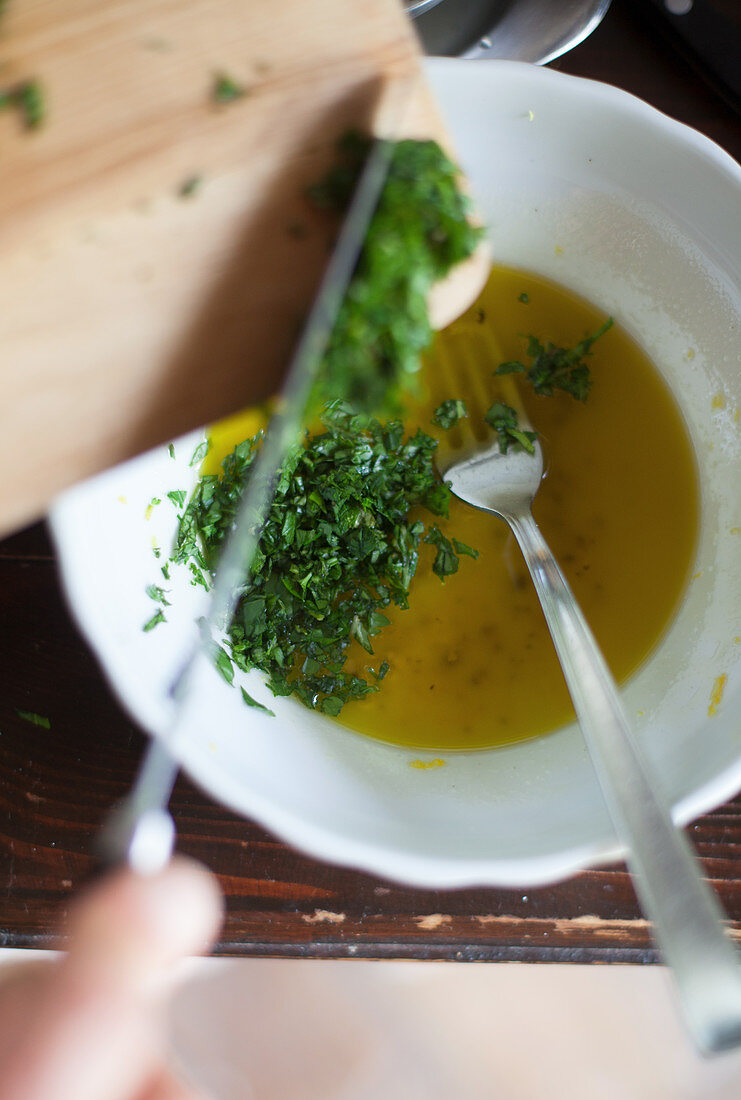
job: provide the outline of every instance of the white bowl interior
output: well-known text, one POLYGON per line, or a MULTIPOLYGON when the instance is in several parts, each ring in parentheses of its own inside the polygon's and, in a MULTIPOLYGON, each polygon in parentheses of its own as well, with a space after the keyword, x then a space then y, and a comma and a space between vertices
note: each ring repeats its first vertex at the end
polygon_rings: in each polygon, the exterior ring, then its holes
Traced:
MULTIPOLYGON (((630 331, 658 364, 681 405, 695 446, 701 478, 702 526, 696 571, 680 611, 654 654, 624 689, 624 702, 680 822, 728 798, 741 784, 739 596, 741 535, 739 416, 741 401, 738 349, 741 304, 733 273, 741 253, 741 168, 710 142, 616 89, 518 63, 494 62, 484 65, 435 60, 428 70, 491 236, 497 261, 541 273, 585 296, 630 331), (723 700, 713 717, 708 714, 712 685, 722 673, 728 677, 723 700)), ((413 769, 409 762, 432 755, 382 745, 345 731, 289 700, 274 700, 255 673, 246 680, 252 693, 275 709, 276 719, 248 709, 212 669, 202 668, 200 690, 175 751, 190 775, 215 798, 262 822, 292 843, 322 858, 361 867, 385 876, 430 886, 537 884, 616 855, 616 842, 581 736, 572 726, 543 739, 491 752, 446 755, 444 768, 413 769)), ((185 575, 173 580, 168 622, 147 634, 140 629, 154 608, 143 590, 160 576, 151 541, 170 546, 176 513, 166 500, 145 519, 149 499, 192 484, 195 474, 188 464, 198 434, 177 442, 174 461, 163 447, 75 488, 58 499, 51 518, 71 607, 123 703, 150 733, 162 735, 169 716, 168 686, 188 643, 204 595, 185 575)))

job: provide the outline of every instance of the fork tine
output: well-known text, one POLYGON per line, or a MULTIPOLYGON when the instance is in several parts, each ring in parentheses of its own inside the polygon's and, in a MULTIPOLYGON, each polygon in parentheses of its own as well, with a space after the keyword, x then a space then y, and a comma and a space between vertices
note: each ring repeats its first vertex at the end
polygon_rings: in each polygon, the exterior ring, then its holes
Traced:
POLYGON ((504 358, 495 333, 486 325, 460 322, 434 344, 429 358, 431 390, 439 401, 451 398, 465 400, 468 416, 443 434, 438 447, 438 466, 444 468, 482 448, 490 446, 496 434, 487 424, 484 418, 486 412, 494 401, 500 400, 511 406, 517 413, 520 425, 527 430, 531 426, 523 407, 517 383, 511 375, 495 376, 495 370, 504 358))

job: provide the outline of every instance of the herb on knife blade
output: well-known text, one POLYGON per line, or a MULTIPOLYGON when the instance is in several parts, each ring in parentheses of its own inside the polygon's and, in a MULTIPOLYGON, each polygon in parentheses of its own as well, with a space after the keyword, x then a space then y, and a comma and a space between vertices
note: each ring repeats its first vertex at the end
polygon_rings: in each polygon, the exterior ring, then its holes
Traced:
MULTIPOLYGON (((406 140, 395 144, 388 176, 376 211, 372 219, 358 265, 343 302, 318 377, 315 394, 318 406, 340 399, 358 411, 378 414, 381 410, 398 414, 401 395, 413 389, 421 363, 421 352, 430 345, 433 335, 428 316, 427 295, 434 283, 443 278, 454 265, 472 255, 484 231, 469 222, 470 202, 458 186, 459 171, 435 142, 406 140)), ((355 131, 346 134, 339 143, 340 162, 322 181, 308 190, 315 204, 343 211, 348 206, 371 145, 371 139, 355 131)))

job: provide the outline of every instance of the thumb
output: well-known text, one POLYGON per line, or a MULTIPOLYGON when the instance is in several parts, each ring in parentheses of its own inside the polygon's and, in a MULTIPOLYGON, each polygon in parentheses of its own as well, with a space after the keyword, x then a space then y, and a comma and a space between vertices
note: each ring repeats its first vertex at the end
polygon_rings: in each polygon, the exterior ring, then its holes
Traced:
POLYGON ((67 965, 76 981, 86 976, 96 985, 127 995, 146 994, 157 985, 180 958, 205 952, 210 946, 221 918, 222 905, 215 878, 193 861, 178 856, 158 875, 140 875, 127 869, 120 870, 81 896, 69 914, 68 931, 72 944, 67 965))
MULTIPOLYGON (((17 1027, 18 1040, 2 1066, 0 1100, 121 1100, 134 1094, 150 1077, 160 1057, 156 996, 174 963, 186 955, 202 952, 208 947, 218 927, 221 905, 214 877, 190 861, 178 857, 159 875, 145 877, 123 869, 97 884, 76 902, 69 919, 70 953, 53 968, 35 993, 33 1010, 17 1027)), ((4 1014, 0 1002, 0 1025, 4 1014)))

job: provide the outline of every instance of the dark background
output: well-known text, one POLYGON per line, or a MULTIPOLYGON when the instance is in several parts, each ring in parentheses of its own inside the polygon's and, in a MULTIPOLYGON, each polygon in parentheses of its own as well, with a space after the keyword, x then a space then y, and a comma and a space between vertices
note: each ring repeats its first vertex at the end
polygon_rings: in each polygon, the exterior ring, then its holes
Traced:
MULTIPOLYGON (((204 862, 218 874, 227 900, 227 917, 217 950, 226 954, 438 958, 466 960, 609 962, 652 962, 657 960, 623 865, 581 873, 565 883, 524 892, 504 890, 425 891, 403 888, 363 874, 331 867, 297 854, 256 825, 218 807, 181 777, 172 801, 180 849, 204 862)), ((2 610, 0 682, 0 945, 48 947, 61 909, 88 872, 90 842, 108 807, 128 790, 142 752, 144 737, 117 705, 63 604, 53 551, 41 524, 0 543, 0 606, 2 610), (50 732, 17 718, 15 707, 50 716, 50 732)), ((603 23, 585 43, 551 65, 554 69, 615 84, 711 137, 738 159, 741 155, 740 118, 646 15, 646 5, 615 0, 603 23)), ((741 798, 696 821, 689 831, 708 876, 741 936, 741 884, 738 855, 741 838, 741 798)))

